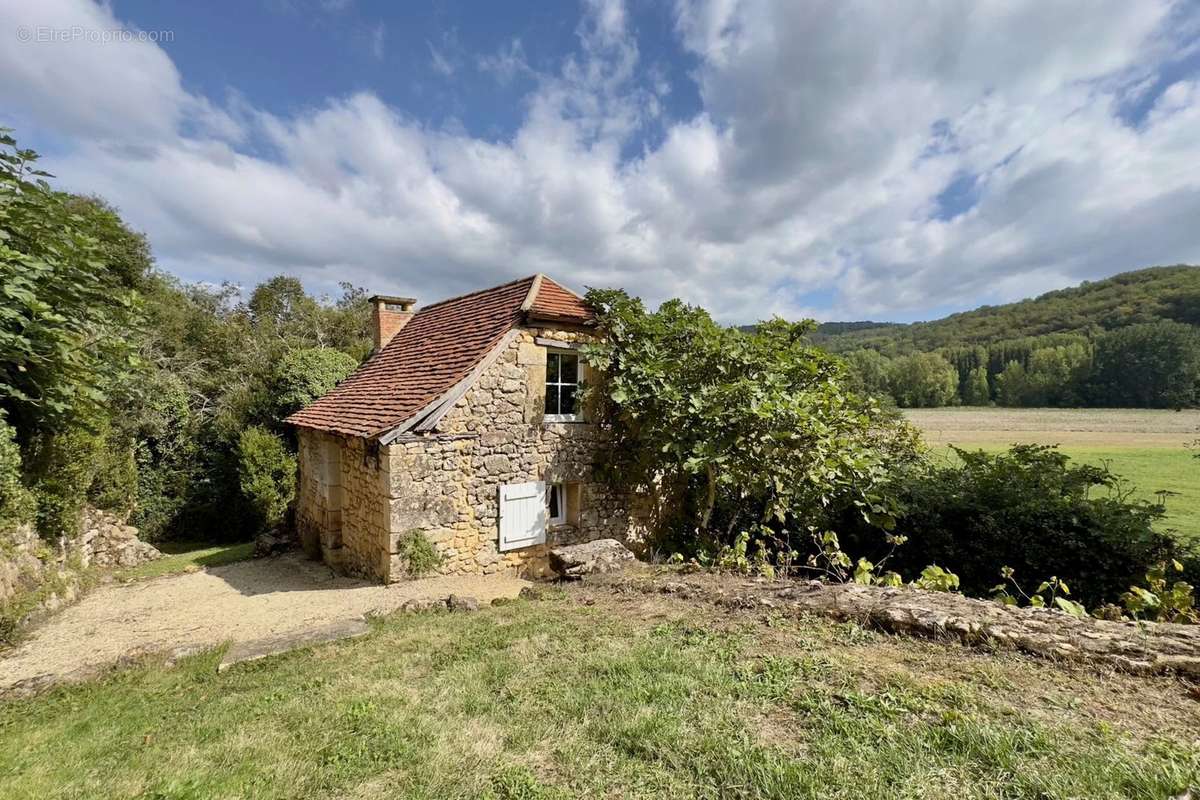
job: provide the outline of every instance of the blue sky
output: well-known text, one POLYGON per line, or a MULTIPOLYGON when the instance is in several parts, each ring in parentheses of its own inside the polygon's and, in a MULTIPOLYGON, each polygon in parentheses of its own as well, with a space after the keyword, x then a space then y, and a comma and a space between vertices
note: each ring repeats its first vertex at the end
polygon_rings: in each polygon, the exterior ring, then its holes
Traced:
POLYGON ((188 280, 254 283, 278 272, 298 274, 314 292, 333 292, 342 280, 427 301, 542 270, 572 286, 620 285, 655 302, 675 296, 706 306, 727 322, 747 322, 775 314, 794 318, 911 320, 1013 299, 1151 264, 1200 261, 1200 3, 1165 0, 892 4, 774 0, 585 0, 579 3, 386 3, 361 0, 272 0, 238 3, 60 0, 0 0, 0 105, 23 145, 38 148, 64 188, 102 194, 149 237, 160 264, 188 280))
MULTIPOLYGON (((218 99, 235 90, 263 109, 279 115, 291 115, 322 103, 326 98, 368 91, 421 124, 434 127, 459 126, 473 136, 495 141, 511 137, 521 124, 523 100, 536 86, 535 73, 552 74, 579 45, 577 28, 584 8, 575 2, 557 6, 561 13, 548 16, 546 2, 300 3, 281 1, 235 5, 216 3, 172 3, 118 0, 112 4, 117 16, 144 30, 175 30, 175 41, 162 44, 183 75, 184 88, 218 99), (514 43, 531 70, 505 72, 499 60, 512 56, 514 43)), ((644 57, 639 69, 647 76, 662 74, 673 88, 663 99, 674 119, 689 119, 702 109, 695 83, 687 77, 696 64, 673 34, 672 6, 667 3, 647 3, 630 10, 629 24, 644 57)))

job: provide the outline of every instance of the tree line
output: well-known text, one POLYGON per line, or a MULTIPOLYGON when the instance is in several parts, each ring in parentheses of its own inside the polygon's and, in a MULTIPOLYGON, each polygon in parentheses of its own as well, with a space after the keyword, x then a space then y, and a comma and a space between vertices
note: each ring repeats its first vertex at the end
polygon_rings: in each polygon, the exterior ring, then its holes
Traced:
POLYGON ((146 237, 130 229, 104 200, 56 191, 37 167, 37 153, 19 147, 9 131, 0 129, 0 404, 0 528, 31 521, 48 539, 76 529, 83 504, 128 511, 147 539, 174 537, 197 539, 244 538, 282 521, 294 482, 294 442, 279 420, 331 387, 357 366, 371 348, 369 305, 362 290, 345 284, 339 298, 310 297, 295 277, 274 276, 247 293, 232 285, 186 284, 156 268, 146 237))
MULTIPOLYGON (((1179 408, 1200 406, 1200 326, 1178 319, 1163 318, 1125 324, 1107 330, 1094 323, 1082 332, 1054 332, 976 343, 954 341, 928 351, 906 349, 910 343, 898 338, 887 341, 843 338, 816 340, 843 356, 859 389, 907 408, 955 405, 1030 407, 1118 407, 1179 408)), ((1171 301, 1163 307, 1182 309, 1181 319, 1194 311, 1171 301)), ((1200 276, 1200 268, 1185 268, 1189 275, 1200 276)))

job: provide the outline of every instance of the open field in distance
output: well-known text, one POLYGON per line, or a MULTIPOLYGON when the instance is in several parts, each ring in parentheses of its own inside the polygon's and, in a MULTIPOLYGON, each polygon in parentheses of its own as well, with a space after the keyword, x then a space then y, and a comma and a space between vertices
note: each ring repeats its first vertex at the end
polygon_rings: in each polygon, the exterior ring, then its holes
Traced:
POLYGON ((936 449, 947 449, 950 444, 965 448, 1003 449, 1015 443, 1059 444, 1063 452, 1084 463, 1104 464, 1131 483, 1139 497, 1153 501, 1159 491, 1173 492, 1165 499, 1168 515, 1162 524, 1184 538, 1200 539, 1200 460, 1193 457, 1198 451, 1188 446, 1200 437, 1200 412, 1127 409, 1019 409, 962 407, 954 408, 904 410, 905 417, 922 429, 928 442, 936 449))
POLYGON ((1048 444, 1143 447, 1147 446, 1182 447, 1200 437, 1200 410, 1177 411, 1149 409, 1053 409, 954 407, 931 409, 906 409, 903 415, 922 429, 931 444, 1005 444, 1024 442, 1048 444))

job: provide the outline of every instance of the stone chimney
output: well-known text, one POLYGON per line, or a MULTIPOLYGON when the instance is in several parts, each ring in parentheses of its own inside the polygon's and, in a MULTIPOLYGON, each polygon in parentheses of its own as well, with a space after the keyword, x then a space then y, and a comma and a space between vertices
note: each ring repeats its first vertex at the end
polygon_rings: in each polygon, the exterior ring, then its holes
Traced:
POLYGON ((369 298, 373 311, 373 338, 375 350, 380 350, 395 336, 414 315, 413 309, 416 302, 415 298, 398 297, 382 295, 377 295, 369 298))

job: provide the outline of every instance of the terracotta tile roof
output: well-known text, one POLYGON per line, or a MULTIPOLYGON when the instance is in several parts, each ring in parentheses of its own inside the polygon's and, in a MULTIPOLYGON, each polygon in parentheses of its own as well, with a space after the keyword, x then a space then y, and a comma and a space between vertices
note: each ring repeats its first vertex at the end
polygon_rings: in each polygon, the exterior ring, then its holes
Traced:
POLYGON ((566 322, 585 322, 592 316, 578 296, 544 276, 533 276, 422 307, 394 338, 334 389, 286 419, 289 424, 341 434, 373 438, 397 427, 440 398, 471 373, 497 343, 525 317, 566 322))
POLYGON ((592 321, 593 315, 580 296, 542 275, 538 290, 529 309, 529 317, 537 319, 582 322, 592 321))

